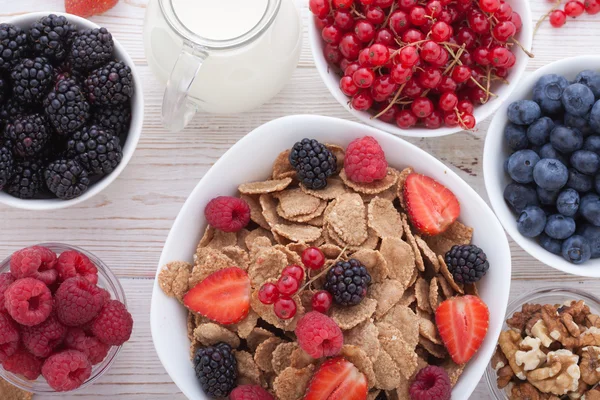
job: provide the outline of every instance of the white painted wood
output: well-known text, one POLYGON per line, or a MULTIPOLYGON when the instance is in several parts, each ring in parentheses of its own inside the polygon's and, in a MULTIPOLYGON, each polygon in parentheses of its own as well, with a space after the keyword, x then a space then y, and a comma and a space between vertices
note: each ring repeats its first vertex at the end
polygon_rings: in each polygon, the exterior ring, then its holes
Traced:
MULTIPOLYGON (((47 241, 65 242, 84 247, 102 258, 119 275, 126 290, 135 322, 134 334, 113 368, 97 383, 82 392, 60 398, 139 400, 184 399, 161 366, 153 349, 149 321, 149 310, 152 282, 163 242, 182 204, 197 182, 210 167, 229 147, 253 128, 272 119, 286 115, 303 113, 328 115, 343 118, 352 118, 328 93, 314 66, 306 38, 299 66, 290 82, 275 99, 254 112, 231 116, 199 115, 189 128, 179 134, 169 134, 160 125, 161 88, 151 74, 144 57, 142 35, 146 0, 121 0, 117 7, 93 20, 109 29, 131 54, 145 83, 146 116, 143 134, 133 159, 120 177, 103 193, 77 207, 65 210, 33 213, 0 207, 0 258, 26 245, 47 241)), ((535 59, 529 64, 529 71, 553 61, 570 56, 600 53, 600 17, 585 16, 568 22, 564 29, 552 29, 546 22, 534 40, 535 59)), ((409 139, 450 166, 485 197, 481 161, 483 143, 488 122, 482 122, 475 133, 462 133, 443 138, 409 139)), ((600 291, 600 281, 568 276, 543 265, 511 243, 513 254, 513 294, 517 295, 540 285, 557 284, 600 291)), ((63 0, 0 0, 0 23, 14 15, 35 11, 64 11, 63 0)), ((534 23, 552 4, 545 0, 531 0, 534 23)), ((471 399, 490 399, 487 389, 482 381, 471 399)), ((309 16, 306 0, 300 0, 304 22, 309 16)), ((51 397, 37 396, 41 400, 51 397)))

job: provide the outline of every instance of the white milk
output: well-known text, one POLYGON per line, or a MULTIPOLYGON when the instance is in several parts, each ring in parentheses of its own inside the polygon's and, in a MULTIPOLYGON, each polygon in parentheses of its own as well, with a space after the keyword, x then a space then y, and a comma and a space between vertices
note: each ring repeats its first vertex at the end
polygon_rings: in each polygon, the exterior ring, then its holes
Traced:
POLYGON ((178 69, 171 81, 184 82, 176 86, 185 91, 188 82, 174 77, 184 75, 196 75, 189 87, 188 98, 202 110, 215 113, 236 113, 250 110, 261 105, 276 95, 290 78, 299 58, 302 41, 301 23, 293 0, 150 0, 147 11, 144 29, 145 52, 149 65, 156 76, 166 85, 185 43, 195 45, 204 44, 208 55, 196 73, 193 57, 188 57, 188 68, 178 69), (266 30, 236 47, 223 49, 218 41, 235 41, 257 26, 268 8, 279 2, 281 3, 272 23, 266 30), (168 24, 159 2, 172 7, 176 17, 186 29, 201 37, 191 40, 189 32, 186 39, 168 24))

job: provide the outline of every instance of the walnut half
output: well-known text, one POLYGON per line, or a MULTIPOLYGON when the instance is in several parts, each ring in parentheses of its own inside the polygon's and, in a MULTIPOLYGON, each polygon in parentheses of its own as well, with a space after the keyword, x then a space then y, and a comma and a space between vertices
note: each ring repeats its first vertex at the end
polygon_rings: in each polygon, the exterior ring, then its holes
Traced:
POLYGON ((549 393, 561 396, 578 389, 580 376, 580 369, 578 365, 579 356, 566 349, 563 349, 548 353, 545 366, 527 373, 527 378, 530 383, 544 393, 549 393))
POLYGON ((583 347, 581 354, 581 361, 580 366, 581 374, 581 378, 586 384, 591 385, 595 385, 600 382, 600 347, 593 346, 583 347))
POLYGON ((520 350, 515 353, 515 361, 518 366, 522 366, 524 371, 530 371, 539 367, 542 362, 546 359, 546 354, 540 350, 541 340, 537 338, 527 337, 520 342, 520 350))

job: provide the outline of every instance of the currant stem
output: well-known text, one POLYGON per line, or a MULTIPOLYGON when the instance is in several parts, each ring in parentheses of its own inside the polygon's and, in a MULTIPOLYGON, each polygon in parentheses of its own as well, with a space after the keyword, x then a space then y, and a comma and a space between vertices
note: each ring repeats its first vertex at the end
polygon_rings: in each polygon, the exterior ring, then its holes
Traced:
POLYGON ((511 40, 521 48, 529 58, 534 58, 535 56, 535 55, 526 49, 524 47, 516 38, 512 37, 511 40))

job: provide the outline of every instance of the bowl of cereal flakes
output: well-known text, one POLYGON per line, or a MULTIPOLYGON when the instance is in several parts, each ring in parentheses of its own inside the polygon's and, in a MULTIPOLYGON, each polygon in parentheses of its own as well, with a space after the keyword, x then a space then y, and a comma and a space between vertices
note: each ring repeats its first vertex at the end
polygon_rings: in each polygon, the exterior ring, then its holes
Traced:
POLYGON ((496 217, 477 193, 445 165, 417 147, 374 128, 329 117, 300 115, 277 119, 255 129, 224 154, 199 183, 182 208, 165 243, 156 276, 151 307, 151 327, 154 344, 162 364, 183 393, 191 399, 256 397, 281 400, 310 399, 425 398, 433 391, 444 394, 442 399, 467 399, 474 390, 492 356, 504 321, 510 286, 511 262, 508 241, 496 217))

